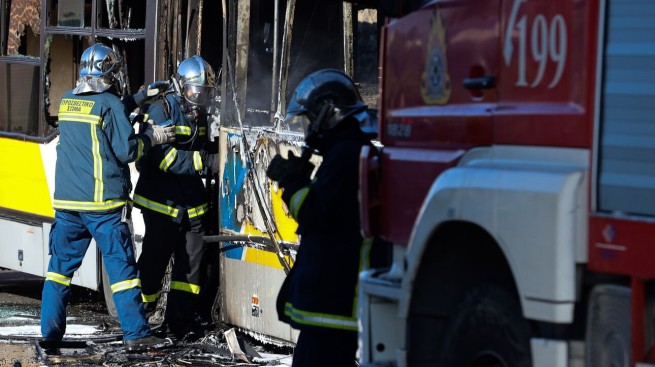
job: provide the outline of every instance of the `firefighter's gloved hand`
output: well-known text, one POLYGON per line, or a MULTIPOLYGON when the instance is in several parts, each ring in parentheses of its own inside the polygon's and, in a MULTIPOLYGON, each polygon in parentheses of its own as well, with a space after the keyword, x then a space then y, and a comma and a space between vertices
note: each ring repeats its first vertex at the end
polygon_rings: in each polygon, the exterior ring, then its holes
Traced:
POLYGON ((146 86, 141 88, 133 97, 136 104, 140 106, 145 102, 163 92, 167 89, 170 84, 168 81, 156 81, 146 86))
POLYGON ((146 95, 149 97, 153 97, 163 92, 169 87, 170 83, 170 82, 166 80, 162 80, 160 81, 156 81, 148 85, 146 89, 146 95))
POLYGON ((278 154, 271 160, 266 173, 270 179, 278 182, 280 186, 286 189, 289 186, 302 186, 309 184, 311 174, 314 169, 314 165, 307 159, 295 156, 290 150, 287 159, 285 159, 278 154))
POLYGON ((151 146, 162 145, 160 144, 170 143, 175 141, 175 126, 173 125, 165 126, 165 127, 148 123, 144 132, 144 134, 150 138, 151 142, 151 146))
POLYGON ((287 160, 282 157, 281 155, 277 154, 271 161, 267 169, 266 174, 270 179, 274 181, 278 181, 286 174, 287 168, 287 160))
POLYGON ((309 161, 310 155, 306 158, 296 156, 292 151, 289 151, 288 158, 291 174, 296 177, 300 179, 304 179, 309 181, 312 173, 315 167, 316 166, 309 161))
POLYGON ((216 154, 211 154, 208 152, 204 150, 203 150, 199 152, 202 160, 203 168, 208 168, 211 172, 215 173, 219 172, 219 168, 218 155, 216 154))

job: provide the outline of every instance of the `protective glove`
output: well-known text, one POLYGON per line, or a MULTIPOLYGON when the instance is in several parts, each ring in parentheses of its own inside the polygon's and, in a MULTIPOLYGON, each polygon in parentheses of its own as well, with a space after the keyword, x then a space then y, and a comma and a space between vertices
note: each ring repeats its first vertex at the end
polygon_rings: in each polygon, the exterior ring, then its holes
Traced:
POLYGON ((288 159, 284 159, 280 154, 276 155, 271 161, 267 169, 266 174, 270 179, 278 182, 281 187, 286 188, 289 186, 301 186, 309 184, 311 175, 315 166, 306 158, 298 157, 290 150, 288 154, 288 159))
POLYGON ((175 140, 175 126, 173 125, 165 126, 165 127, 148 123, 143 133, 150 138, 151 146, 174 142, 175 140))
POLYGON ((144 87, 143 87, 135 94, 133 96, 135 103, 140 106, 145 102, 161 93, 167 89, 170 84, 168 81, 156 81, 144 87))
POLYGON ((219 171, 219 163, 217 154, 211 154, 207 151, 201 149, 200 153, 202 161, 203 167, 207 168, 212 171, 210 172, 216 173, 220 172, 219 171))

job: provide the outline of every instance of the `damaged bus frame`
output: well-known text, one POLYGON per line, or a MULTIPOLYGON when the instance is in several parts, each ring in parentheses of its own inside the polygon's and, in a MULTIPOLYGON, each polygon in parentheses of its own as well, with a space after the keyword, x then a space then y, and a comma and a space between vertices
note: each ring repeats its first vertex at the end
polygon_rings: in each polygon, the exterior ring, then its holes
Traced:
MULTIPOLYGON (((280 285, 293 262, 298 245, 296 227, 281 199, 281 191, 264 175, 268 162, 276 153, 299 152, 302 144, 302 130, 283 121, 286 103, 296 84, 308 73, 323 68, 333 68, 345 71, 358 83, 366 102, 376 108, 379 23, 375 0, 365 2, 275 0, 258 2, 247 0, 197 1, 189 0, 0 0, 0 155, 0 239, 0 267, 41 276, 46 274, 48 259, 48 235, 54 214, 51 204, 54 187, 54 165, 56 158, 58 104, 64 92, 75 85, 79 59, 83 50, 98 41, 117 50, 124 59, 126 78, 121 92, 125 95, 136 92, 142 84, 170 77, 184 58, 198 53, 213 66, 220 78, 220 87, 208 129, 212 141, 219 145, 220 172, 208 173, 206 180, 211 205, 212 227, 206 238, 208 254, 208 282, 203 295, 202 308, 214 321, 233 326, 264 342, 286 345, 295 343, 297 332, 277 320, 275 300, 280 285)), ((110 313, 113 307, 108 286, 104 280, 101 257, 93 242, 81 267, 73 278, 73 284, 105 293, 110 313)), ((134 239, 138 255, 144 230, 139 210, 133 212, 134 239)), ((132 164, 132 181, 136 180, 138 173, 132 164)))

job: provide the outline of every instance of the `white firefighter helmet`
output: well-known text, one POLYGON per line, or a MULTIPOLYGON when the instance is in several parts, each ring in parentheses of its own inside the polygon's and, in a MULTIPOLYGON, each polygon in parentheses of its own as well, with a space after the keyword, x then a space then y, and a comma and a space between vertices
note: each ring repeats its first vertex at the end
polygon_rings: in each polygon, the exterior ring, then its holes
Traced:
POLYGON ((181 86, 182 97, 190 104, 194 106, 200 106, 207 107, 215 96, 216 80, 214 71, 210 65, 199 55, 195 55, 182 61, 178 67, 177 73, 179 82, 181 86))

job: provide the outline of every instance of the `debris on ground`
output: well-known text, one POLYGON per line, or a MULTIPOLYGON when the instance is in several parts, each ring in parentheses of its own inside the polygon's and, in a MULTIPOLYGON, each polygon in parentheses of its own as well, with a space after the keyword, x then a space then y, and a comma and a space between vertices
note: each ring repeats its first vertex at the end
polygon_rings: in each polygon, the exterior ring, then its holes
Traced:
POLYGON ((114 367, 139 366, 256 366, 290 366, 290 356, 259 353, 256 348, 237 335, 233 328, 226 331, 210 332, 197 342, 191 343, 171 341, 173 345, 138 353, 129 353, 125 351, 122 341, 118 340, 110 341, 106 338, 99 342, 91 340, 65 340, 59 343, 45 342, 20 338, 2 346, 3 351, 8 346, 14 349, 14 359, 10 361, 2 358, 0 353, 0 366, 17 366, 16 363, 22 367, 41 366, 69 366, 73 367, 100 366, 114 367), (15 353, 23 349, 22 358, 15 353), (235 354, 235 345, 238 350, 235 354), (31 349, 32 355, 28 356, 31 349))

